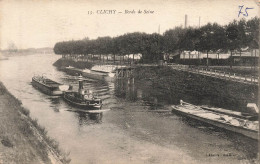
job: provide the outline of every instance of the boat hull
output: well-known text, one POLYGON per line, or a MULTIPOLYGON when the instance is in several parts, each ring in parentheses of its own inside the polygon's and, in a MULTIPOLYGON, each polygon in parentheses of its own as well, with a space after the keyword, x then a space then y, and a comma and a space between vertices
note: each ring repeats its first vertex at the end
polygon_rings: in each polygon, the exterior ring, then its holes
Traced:
POLYGON ((85 77, 97 80, 105 80, 105 75, 98 74, 85 72, 83 70, 82 75, 84 77, 85 77))
POLYGON ((57 88, 55 89, 52 88, 38 81, 34 78, 32 78, 32 86, 44 93, 52 96, 59 96, 63 94, 63 92, 57 88))
POLYGON ((65 72, 71 75, 78 75, 82 74, 82 70, 81 69, 73 68, 66 67, 64 70, 65 72))
POLYGON ((63 98, 65 101, 66 102, 71 105, 76 107, 79 108, 86 110, 100 110, 102 106, 102 104, 89 104, 76 102, 70 99, 69 96, 66 95, 66 93, 64 93, 63 98))
POLYGON ((90 70, 88 71, 82 71, 82 76, 93 79, 97 80, 101 80, 111 82, 113 82, 115 78, 110 76, 109 77, 109 73, 94 71, 90 70))
POLYGON ((85 70, 85 71, 81 69, 73 68, 65 68, 64 71, 69 74, 72 75, 80 75, 80 74, 84 77, 85 77, 96 80, 101 80, 111 82, 113 82, 115 78, 114 77, 110 77, 108 73, 96 72, 98 71, 85 70))
POLYGON ((253 139, 258 140, 258 131, 255 131, 250 129, 246 129, 238 126, 234 126, 230 124, 228 124, 221 122, 209 119, 202 117, 197 116, 193 114, 188 113, 180 110, 177 108, 173 106, 172 105, 173 111, 173 112, 177 113, 186 117, 187 117, 191 118, 195 120, 198 120, 207 124, 230 131, 240 134, 241 134, 248 137, 253 139))

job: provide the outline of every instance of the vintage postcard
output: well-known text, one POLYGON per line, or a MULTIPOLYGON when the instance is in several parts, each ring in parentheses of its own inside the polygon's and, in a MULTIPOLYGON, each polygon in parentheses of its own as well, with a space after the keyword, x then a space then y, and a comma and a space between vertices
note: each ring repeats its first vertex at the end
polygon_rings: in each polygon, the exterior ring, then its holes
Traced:
POLYGON ((0 163, 35 164, 41 163, 102 164, 139 164, 143 163, 162 164, 220 164, 231 164, 246 163, 255 164, 259 162, 259 89, 259 1, 253 0, 118 0, 0 0, 0 163))

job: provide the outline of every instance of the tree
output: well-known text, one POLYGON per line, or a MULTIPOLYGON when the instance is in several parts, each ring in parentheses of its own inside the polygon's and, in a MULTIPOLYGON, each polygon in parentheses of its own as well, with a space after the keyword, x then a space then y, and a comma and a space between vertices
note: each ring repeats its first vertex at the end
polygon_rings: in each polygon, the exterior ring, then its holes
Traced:
POLYGON ((163 46, 163 51, 167 53, 173 53, 177 51, 177 49, 178 51, 180 47, 179 45, 180 41, 184 35, 185 32, 183 28, 179 27, 175 27, 177 28, 171 29, 169 30, 164 33, 163 36, 162 42, 163 46))
POLYGON ((57 54, 69 54, 73 55, 82 54, 93 54, 106 55, 110 54, 117 55, 142 54, 142 60, 146 62, 156 61, 162 59, 162 53, 180 53, 185 50, 191 51, 195 50, 205 52, 207 53, 207 67, 209 63, 208 55, 210 51, 221 52, 226 52, 228 49, 231 53, 230 62, 230 66, 232 69, 232 52, 247 47, 252 49, 259 48, 259 18, 256 17, 247 21, 243 19, 239 21, 234 21, 223 27, 216 23, 212 24, 210 23, 200 28, 186 28, 178 27, 168 30, 162 35, 155 33, 151 34, 141 33, 140 32, 128 33, 115 37, 101 37, 91 40, 88 37, 81 40, 74 41, 74 40, 55 43, 54 52, 57 54))
POLYGON ((226 35, 226 31, 225 31, 224 27, 220 26, 217 24, 213 24, 214 28, 213 27, 214 31, 214 35, 215 33, 214 38, 213 49, 212 49, 213 51, 218 53, 218 63, 219 61, 219 53, 224 52, 226 52, 228 49, 228 39, 226 35))
POLYGON ((240 21, 239 22, 235 20, 227 25, 226 28, 226 34, 228 39, 227 42, 227 47, 230 51, 231 52, 230 61, 230 69, 232 69, 233 61, 233 52, 236 50, 241 50, 241 48, 245 47, 247 44, 246 40, 247 40, 245 33, 245 21, 244 19, 240 21))
POLYGON ((206 51, 207 55, 207 62, 206 60, 207 67, 209 66, 208 55, 209 51, 213 49, 214 45, 214 34, 213 25, 209 23, 209 24, 206 25, 202 27, 201 28, 202 35, 200 37, 199 50, 202 51, 206 51))
POLYGON ((9 43, 8 47, 8 51, 11 52, 17 52, 18 50, 16 46, 12 41, 11 43, 9 43))
POLYGON ((255 17, 250 20, 246 22, 246 27, 245 31, 247 38, 247 42, 250 49, 258 49, 259 47, 259 22, 260 24, 259 18, 255 17))

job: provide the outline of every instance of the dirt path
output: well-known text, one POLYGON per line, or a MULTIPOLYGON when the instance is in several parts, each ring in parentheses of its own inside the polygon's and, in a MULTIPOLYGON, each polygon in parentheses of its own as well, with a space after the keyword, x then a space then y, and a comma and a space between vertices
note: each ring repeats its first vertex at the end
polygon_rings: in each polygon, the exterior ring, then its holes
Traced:
POLYGON ((49 159, 48 150, 47 146, 40 141, 39 142, 39 137, 35 136, 30 124, 28 121, 29 120, 26 114, 22 114, 23 109, 19 101, 11 95, 6 89, 0 81, 0 164, 11 163, 17 163, 22 164, 35 163, 39 164, 44 163, 51 163, 51 160, 49 159))

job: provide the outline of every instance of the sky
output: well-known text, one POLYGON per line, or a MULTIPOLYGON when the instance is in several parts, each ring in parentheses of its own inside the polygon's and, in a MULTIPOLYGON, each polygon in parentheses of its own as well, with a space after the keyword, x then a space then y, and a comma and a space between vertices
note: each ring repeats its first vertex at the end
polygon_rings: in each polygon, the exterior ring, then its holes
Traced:
POLYGON ((167 30, 179 26, 184 26, 185 18, 186 14, 188 18, 187 23, 188 26, 196 27, 204 25, 210 22, 216 22, 222 25, 227 24, 235 19, 238 20, 243 18, 248 19, 259 15, 259 1, 255 0, 148 0, 82 0, 0 0, 0 49, 6 49, 12 43, 16 45, 19 49, 49 47, 53 47, 56 42, 62 41, 83 39, 87 37, 91 39, 104 36, 110 36, 112 37, 121 35, 125 33, 138 32, 154 33, 155 32, 162 34, 167 30), (100 14, 105 10, 116 10, 114 14, 100 14), (242 14, 238 17, 238 13, 241 5, 244 5, 241 10, 242 14), (132 14, 125 14, 125 10, 136 12, 132 14), (154 11, 149 14, 144 14, 144 10, 154 11), (251 8, 247 10, 248 16, 244 16, 246 7, 251 8), (136 13, 140 10, 141 14, 136 13))

